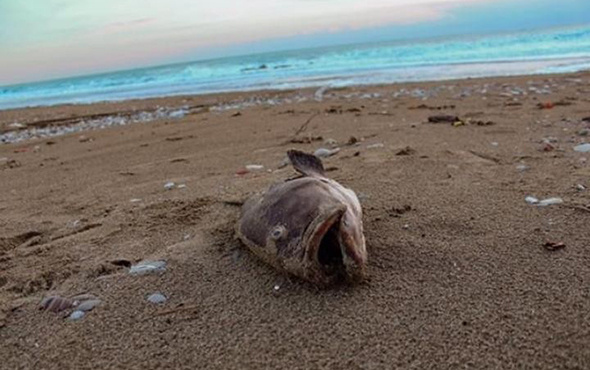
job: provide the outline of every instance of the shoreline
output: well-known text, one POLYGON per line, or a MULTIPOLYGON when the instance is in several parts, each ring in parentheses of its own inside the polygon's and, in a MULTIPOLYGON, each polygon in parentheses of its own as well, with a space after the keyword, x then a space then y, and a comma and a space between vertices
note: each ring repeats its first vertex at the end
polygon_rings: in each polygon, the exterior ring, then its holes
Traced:
MULTIPOLYGON (((525 58, 514 60, 506 60, 451 62, 444 64, 434 64, 428 63, 386 68, 352 70, 326 75, 302 74, 298 76, 276 76, 276 80, 268 80, 268 76, 260 76, 258 81, 253 80, 243 84, 240 88, 219 86, 219 82, 212 80, 208 83, 195 81, 191 83, 180 81, 156 87, 152 86, 128 86, 127 90, 103 92, 80 92, 76 94, 65 93, 38 98, 27 98, 42 102, 19 106, 26 103, 0 102, 0 111, 14 109, 48 107, 67 104, 91 104, 107 102, 118 102, 165 97, 174 97, 242 93, 265 91, 284 91, 310 89, 326 87, 355 87, 413 83, 422 83, 452 81, 468 79, 531 76, 590 72, 590 57, 583 54, 565 57, 550 56, 525 58), (575 60, 579 63, 571 65, 575 60)), ((65 79, 5 87, 7 89, 54 83, 69 80, 65 79)), ((250 67, 254 71, 268 68, 264 63, 256 67, 250 67)), ((80 76, 72 79, 87 79, 92 76, 80 76)))
MULTIPOLYGON (((181 119, 186 115, 212 111, 237 110, 258 105, 269 106, 311 101, 336 100, 347 94, 363 91, 378 94, 377 99, 393 90, 401 91, 409 89, 425 89, 430 91, 423 96, 426 100, 437 95, 432 90, 438 86, 477 86, 481 84, 492 85, 502 83, 521 83, 525 80, 532 81, 559 79, 577 79, 590 76, 590 70, 578 72, 490 77, 463 78, 459 79, 360 85, 337 87, 322 86, 297 89, 279 89, 236 91, 205 94, 190 94, 88 103, 75 103, 28 107, 0 110, 0 145, 58 136, 100 128, 167 119, 181 119), (11 134, 23 136, 22 139, 11 138, 11 134), (88 124, 84 121, 99 119, 88 124)), ((532 92, 540 96, 549 94, 549 92, 532 92)))

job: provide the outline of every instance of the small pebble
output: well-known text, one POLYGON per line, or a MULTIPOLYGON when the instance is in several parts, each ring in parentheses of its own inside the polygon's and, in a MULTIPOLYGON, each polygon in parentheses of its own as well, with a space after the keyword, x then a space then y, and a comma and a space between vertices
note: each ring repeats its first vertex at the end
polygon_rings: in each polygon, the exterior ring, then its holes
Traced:
POLYGON ((129 273, 132 275, 142 275, 150 273, 158 272, 162 272, 166 270, 166 262, 161 260, 157 261, 143 261, 131 267, 129 273))
POLYGON ((581 184, 577 184, 576 187, 576 188, 578 191, 582 191, 586 189, 586 187, 585 186, 581 184))
POLYGON ((368 144, 367 149, 372 149, 383 148, 384 146, 384 144, 382 143, 376 143, 374 144, 369 145, 368 144))
POLYGON ((329 157, 339 152, 341 150, 338 148, 333 149, 319 148, 314 153, 315 156, 319 158, 324 158, 329 157))
POLYGON ((522 164, 517 166, 516 165, 516 169, 521 172, 523 172, 529 170, 530 168, 529 166, 522 164))
POLYGON ((553 198, 549 198, 539 201, 537 205, 540 206, 545 206, 558 204, 562 204, 563 202, 562 198, 554 197, 553 198))
POLYGON ((401 227, 404 229, 409 229, 410 225, 409 227, 409 224, 405 224, 401 227))
POLYGON ((77 311, 73 311, 69 316, 69 319, 73 321, 76 321, 81 319, 85 316, 85 312, 80 310, 75 310, 77 311))
POLYGON ((264 169, 264 166, 262 165, 253 164, 249 165, 246 165, 245 168, 250 171, 256 171, 264 169))
POLYGON ((324 141, 324 143, 325 145, 333 147, 336 147, 338 143, 336 140, 329 138, 324 141))
POLYGON ((278 296, 280 293, 280 285, 276 284, 273 286, 272 293, 274 296, 278 296))
POLYGON ((540 201, 538 199, 532 196, 527 196, 526 198, 525 196, 525 201, 529 204, 536 204, 540 201))
POLYGON ((159 293, 155 293, 151 295, 146 299, 151 303, 156 304, 161 304, 166 302, 167 300, 167 299, 163 294, 159 293))
POLYGON ((164 186, 165 189, 170 190, 172 189, 177 185, 173 182, 169 182, 164 185, 164 186))
POLYGON ((499 146, 499 143, 497 142, 492 142, 491 145, 497 147, 499 146))
POLYGON ((590 143, 585 143, 574 147, 574 151, 581 152, 590 152, 590 143))
POLYGON ((142 202, 141 201, 141 199, 137 198, 134 198, 129 201, 132 203, 142 202))
POLYGON ((180 184, 176 187, 179 189, 182 189, 187 187, 186 184, 180 184))

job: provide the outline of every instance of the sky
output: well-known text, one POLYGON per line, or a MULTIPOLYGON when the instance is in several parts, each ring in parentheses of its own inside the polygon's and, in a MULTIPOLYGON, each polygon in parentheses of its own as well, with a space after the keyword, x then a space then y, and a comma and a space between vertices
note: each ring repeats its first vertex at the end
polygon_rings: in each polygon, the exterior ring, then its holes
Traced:
POLYGON ((0 85, 11 84, 220 57, 234 55, 340 44, 498 32, 505 32, 590 23, 590 0, 451 0, 192 0, 0 0, 0 85))

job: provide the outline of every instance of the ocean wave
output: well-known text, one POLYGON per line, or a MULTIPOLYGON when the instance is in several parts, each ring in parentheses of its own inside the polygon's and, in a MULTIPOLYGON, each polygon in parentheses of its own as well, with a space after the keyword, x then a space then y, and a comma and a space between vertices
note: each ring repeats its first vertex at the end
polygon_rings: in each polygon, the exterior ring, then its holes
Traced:
POLYGON ((104 100, 114 100, 169 95, 260 89, 275 89, 296 88, 328 84, 340 86, 348 84, 381 83, 423 80, 535 73, 571 72, 590 68, 590 25, 576 28, 449 39, 342 46, 254 55, 188 63, 13 86, 0 87, 0 109, 37 105, 48 105, 64 103, 86 103, 104 100))

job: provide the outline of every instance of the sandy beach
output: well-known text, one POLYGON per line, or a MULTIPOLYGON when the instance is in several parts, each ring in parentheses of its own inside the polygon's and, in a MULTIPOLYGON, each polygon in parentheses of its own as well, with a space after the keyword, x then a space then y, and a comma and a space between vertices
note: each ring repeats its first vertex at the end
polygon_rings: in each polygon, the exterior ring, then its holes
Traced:
POLYGON ((8 369, 121 368, 302 369, 481 368, 590 369, 590 153, 573 150, 590 140, 590 72, 574 74, 474 79, 379 86, 234 93, 8 110, 0 112, 0 133, 8 144, 0 144, 0 368, 8 369), (251 255, 234 236, 241 203, 251 195, 295 174, 293 168, 280 166, 289 148, 311 151, 339 146, 339 153, 323 160, 330 176, 360 195, 369 257, 367 281, 321 289, 276 271, 251 255), (38 310, 44 296, 70 297, 85 293, 98 297, 100 304, 78 321, 66 318, 68 314, 38 310), (129 266, 145 261, 166 261, 165 271, 140 275, 130 274, 129 266), (563 203, 540 206, 524 199, 560 198, 563 203), (156 305, 146 299, 159 291, 167 301, 156 305))

